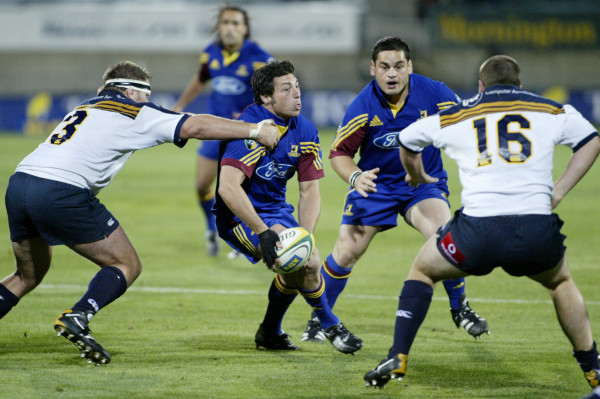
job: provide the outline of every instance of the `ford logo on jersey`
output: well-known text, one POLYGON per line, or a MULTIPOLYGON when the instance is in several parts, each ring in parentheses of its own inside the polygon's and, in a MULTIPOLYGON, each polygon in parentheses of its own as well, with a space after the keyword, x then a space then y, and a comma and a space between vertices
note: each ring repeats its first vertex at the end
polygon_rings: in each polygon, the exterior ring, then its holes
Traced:
POLYGON ((283 164, 279 164, 274 161, 260 167, 256 171, 257 175, 266 180, 270 180, 273 178, 285 179, 289 176, 293 175, 295 170, 293 165, 283 164))
POLYGON ((243 93, 246 91, 246 87, 243 82, 233 77, 225 76, 219 76, 214 78, 212 82, 213 89, 217 92, 224 95, 238 95, 243 93))
POLYGON ((376 146, 385 149, 394 149, 399 148, 400 144, 399 143, 398 136, 399 132, 392 132, 384 135, 375 139, 373 142, 376 146))

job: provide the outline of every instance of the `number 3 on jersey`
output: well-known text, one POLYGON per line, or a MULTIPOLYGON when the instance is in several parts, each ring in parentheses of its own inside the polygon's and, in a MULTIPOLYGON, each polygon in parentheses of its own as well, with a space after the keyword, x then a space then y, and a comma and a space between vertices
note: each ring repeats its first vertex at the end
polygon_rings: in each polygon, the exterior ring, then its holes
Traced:
MULTIPOLYGON (((531 141, 520 131, 509 131, 508 128, 511 123, 518 125, 520 129, 530 129, 530 122, 523 116, 519 114, 507 114, 498 121, 496 127, 498 138, 498 155, 509 163, 524 163, 531 155, 531 141), (520 151, 513 151, 509 148, 511 143, 515 143, 520 147, 520 151)), ((478 166, 485 166, 492 163, 492 157, 489 151, 487 143, 487 129, 486 118, 481 118, 473 121, 473 126, 477 134, 477 140, 479 155, 477 162, 478 166)))
POLYGON ((80 124, 86 119, 88 115, 87 111, 83 110, 79 110, 67 115, 63 121, 66 125, 62 129, 62 133, 58 133, 54 134, 50 137, 50 143, 52 144, 59 145, 70 139, 76 132, 80 124))

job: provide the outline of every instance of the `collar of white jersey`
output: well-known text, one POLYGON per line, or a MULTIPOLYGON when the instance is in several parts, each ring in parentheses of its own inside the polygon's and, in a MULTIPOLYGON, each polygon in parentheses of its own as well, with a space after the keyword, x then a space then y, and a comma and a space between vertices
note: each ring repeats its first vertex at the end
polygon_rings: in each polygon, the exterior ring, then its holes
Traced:
POLYGON ((152 94, 151 93, 151 87, 149 82, 138 80, 129 79, 121 78, 114 79, 110 79, 105 82, 105 85, 118 87, 123 88, 132 88, 142 92, 148 95, 152 94))

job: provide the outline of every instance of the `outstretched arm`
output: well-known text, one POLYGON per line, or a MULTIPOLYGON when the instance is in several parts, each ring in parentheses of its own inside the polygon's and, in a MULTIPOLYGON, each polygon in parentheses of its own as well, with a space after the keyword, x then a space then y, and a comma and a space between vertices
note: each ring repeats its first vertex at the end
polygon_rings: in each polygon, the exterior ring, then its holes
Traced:
POLYGON ((401 146, 400 149, 400 158, 404 168, 407 172, 405 180, 410 186, 416 187, 420 184, 434 183, 440 180, 429 175, 425 172, 423 163, 421 153, 417 153, 411 152, 401 146))
POLYGON ((555 184, 552 194, 552 209, 555 209, 568 192, 576 185, 592 166, 600 152, 600 137, 596 136, 572 155, 566 168, 555 184))
POLYGON ((367 197, 369 192, 376 192, 376 183, 374 182, 380 169, 376 168, 366 171, 361 171, 350 156, 340 155, 330 159, 331 166, 340 177, 354 187, 363 197, 367 197))
POLYGON ((268 149, 274 148, 277 144, 279 140, 279 131, 272 120, 266 120, 259 123, 259 124, 227 119, 207 114, 195 114, 186 119, 181 128, 180 135, 180 139, 187 139, 194 138, 202 140, 221 140, 244 139, 249 138, 255 140, 268 149))

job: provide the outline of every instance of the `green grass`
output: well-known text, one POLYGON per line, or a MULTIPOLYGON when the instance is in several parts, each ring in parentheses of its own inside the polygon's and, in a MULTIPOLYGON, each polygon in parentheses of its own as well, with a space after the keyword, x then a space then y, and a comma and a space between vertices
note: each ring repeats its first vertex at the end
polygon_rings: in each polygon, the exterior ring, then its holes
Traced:
MULTIPOLYGON (((405 224, 377 236, 356 269, 335 310, 348 327, 364 339, 365 347, 354 356, 338 354, 330 345, 299 342, 310 310, 300 296, 290 307, 283 326, 302 350, 291 354, 255 351, 253 337, 266 309, 266 294, 273 275, 260 264, 254 265, 242 260, 227 260, 224 250, 216 260, 205 256, 203 241, 203 220, 193 193, 195 142, 180 150, 168 145, 136 153, 107 189, 98 198, 116 215, 140 254, 145 269, 130 291, 98 314, 91 325, 95 336, 113 356, 108 366, 92 367, 79 358, 75 347, 53 333, 52 322, 59 312, 77 302, 97 268, 64 247, 55 247, 53 264, 42 285, 26 297, 0 323, 0 398, 313 398, 577 398, 590 391, 557 322, 546 291, 527 278, 515 279, 498 270, 485 277, 467 279, 467 291, 474 309, 489 321, 492 334, 477 342, 451 322, 444 288, 436 288, 433 304, 412 348, 407 375, 401 383, 392 383, 383 391, 364 388, 361 377, 384 357, 391 344, 397 297, 412 261, 424 239, 405 224)), ((599 169, 596 165, 558 209, 563 220, 572 272, 586 300, 595 332, 600 322, 600 303, 596 280, 600 221, 594 204, 600 196, 599 169)), ((326 177, 321 184, 323 203, 320 221, 315 236, 322 256, 329 254, 336 238, 346 186, 325 161, 326 177)), ((17 163, 43 139, 0 134, 0 185, 2 193, 17 163)), ((14 263, 4 208, 0 212, 0 275, 13 273, 14 263)), ((451 177, 451 203, 459 206, 459 186, 454 165, 446 161, 451 177)), ((558 151, 558 172, 565 166, 570 151, 558 151)), ((325 149, 333 138, 331 130, 321 134, 325 149)), ((296 184, 292 184, 288 196, 297 202, 296 184)))

